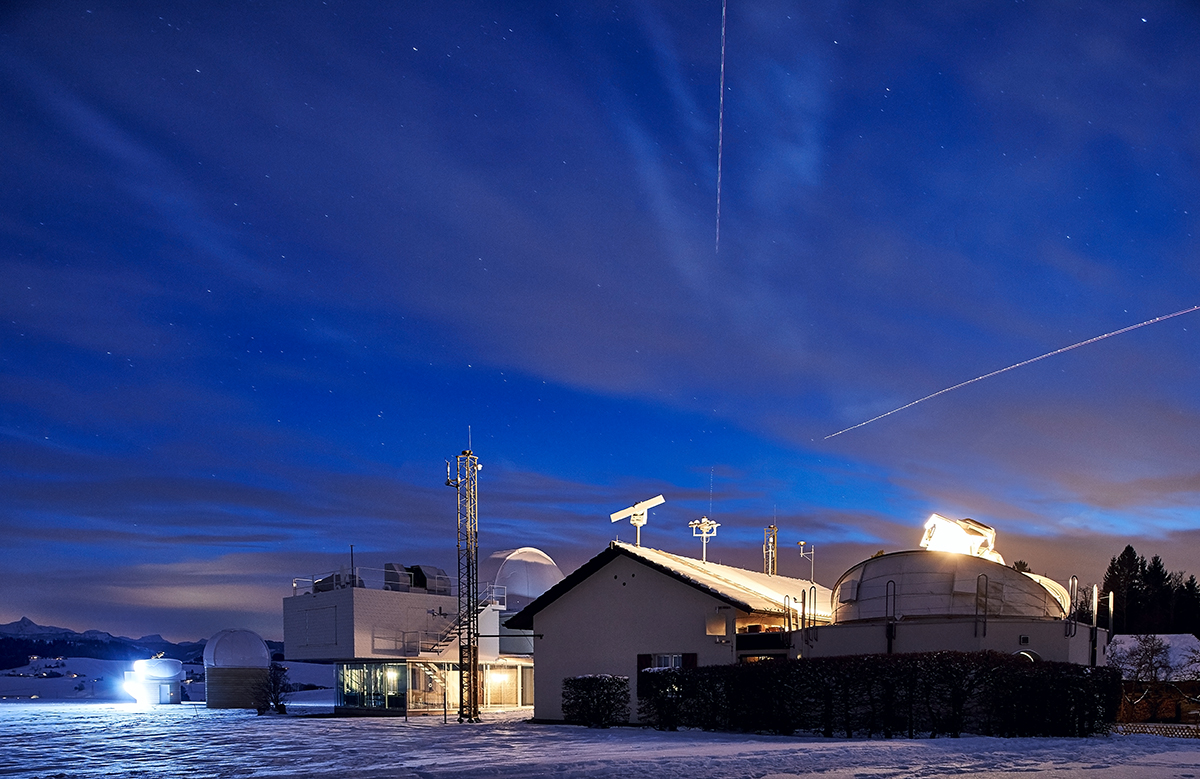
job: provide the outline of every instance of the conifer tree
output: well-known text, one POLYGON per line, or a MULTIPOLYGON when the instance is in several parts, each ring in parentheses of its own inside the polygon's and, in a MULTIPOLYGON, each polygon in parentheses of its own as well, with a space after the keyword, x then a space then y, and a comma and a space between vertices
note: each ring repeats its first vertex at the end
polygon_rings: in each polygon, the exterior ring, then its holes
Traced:
POLYGON ((1115 632, 1123 634, 1133 632, 1134 626, 1130 623, 1133 616, 1140 614, 1143 601, 1143 572, 1146 566, 1145 559, 1139 555, 1131 545, 1127 545, 1120 555, 1112 558, 1104 577, 1102 589, 1115 594, 1115 607, 1114 624, 1115 632))

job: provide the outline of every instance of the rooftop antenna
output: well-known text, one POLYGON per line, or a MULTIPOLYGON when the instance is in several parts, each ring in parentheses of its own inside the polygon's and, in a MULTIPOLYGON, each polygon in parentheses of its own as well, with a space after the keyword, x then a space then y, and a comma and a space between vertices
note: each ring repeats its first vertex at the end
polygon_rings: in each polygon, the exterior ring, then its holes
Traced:
POLYGON ((721 525, 705 516, 703 516, 699 519, 689 522, 689 527, 693 528, 693 536, 702 538, 702 562, 707 562, 706 554, 708 539, 716 535, 716 529, 721 525))
POLYGON ((665 503, 665 498, 661 494, 617 512, 611 514, 610 518, 613 523, 628 517, 632 526, 636 527, 636 546, 640 548, 640 530, 647 522, 647 513, 649 509, 665 503))
POLYGON ((810 560, 810 581, 815 582, 815 545, 809 545, 806 551, 806 542, 802 540, 798 542, 800 552, 800 556, 802 560, 806 558, 810 560))
POLYGON ((764 531, 763 559, 764 571, 767 575, 773 576, 777 574, 777 559, 778 527, 774 524, 770 524, 764 531))
POLYGON ((458 614, 460 706, 459 722, 479 722, 481 677, 478 660, 480 603, 478 585, 478 505, 477 476, 482 467, 469 447, 456 458, 456 469, 453 474, 448 460, 446 485, 457 489, 458 555, 458 614))

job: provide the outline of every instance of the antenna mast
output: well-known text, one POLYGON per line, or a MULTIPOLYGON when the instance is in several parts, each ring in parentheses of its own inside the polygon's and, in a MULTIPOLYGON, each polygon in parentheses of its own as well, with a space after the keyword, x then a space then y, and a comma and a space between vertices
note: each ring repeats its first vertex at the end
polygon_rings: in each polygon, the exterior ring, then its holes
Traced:
POLYGON ((708 540, 716 535, 716 529, 721 525, 705 516, 702 516, 700 519, 689 522, 689 527, 693 528, 693 536, 699 536, 702 540, 702 562, 707 562, 707 546, 708 540))
POLYGON ((456 458, 456 469, 452 477, 450 461, 447 461, 447 485, 457 489, 457 517, 458 587, 459 681, 460 707, 459 722, 479 722, 480 696, 480 673, 478 661, 479 637, 478 542, 478 505, 477 482, 478 472, 482 467, 469 447, 456 458))
POLYGON ((763 559, 764 573, 771 576, 777 575, 778 551, 777 547, 778 539, 778 527, 774 524, 770 524, 764 531, 763 559))

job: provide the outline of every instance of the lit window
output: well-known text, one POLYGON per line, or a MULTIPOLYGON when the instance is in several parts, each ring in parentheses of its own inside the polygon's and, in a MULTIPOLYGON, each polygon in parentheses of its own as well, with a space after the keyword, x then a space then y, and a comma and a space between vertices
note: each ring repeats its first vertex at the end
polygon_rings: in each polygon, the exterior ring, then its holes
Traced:
POLYGON ((651 668, 680 669, 683 667, 682 658, 682 654, 654 654, 652 661, 651 668))

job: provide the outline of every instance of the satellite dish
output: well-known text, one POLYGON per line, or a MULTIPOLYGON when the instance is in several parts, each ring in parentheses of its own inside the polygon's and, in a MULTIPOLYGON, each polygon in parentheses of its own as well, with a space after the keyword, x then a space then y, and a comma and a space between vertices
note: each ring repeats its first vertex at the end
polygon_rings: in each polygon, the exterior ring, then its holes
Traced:
POLYGON ((611 514, 610 518, 613 523, 628 517, 632 526, 636 527, 636 546, 640 546, 640 530, 647 522, 647 513, 649 509, 665 503, 665 499, 661 494, 650 499, 637 503, 630 507, 611 514))

